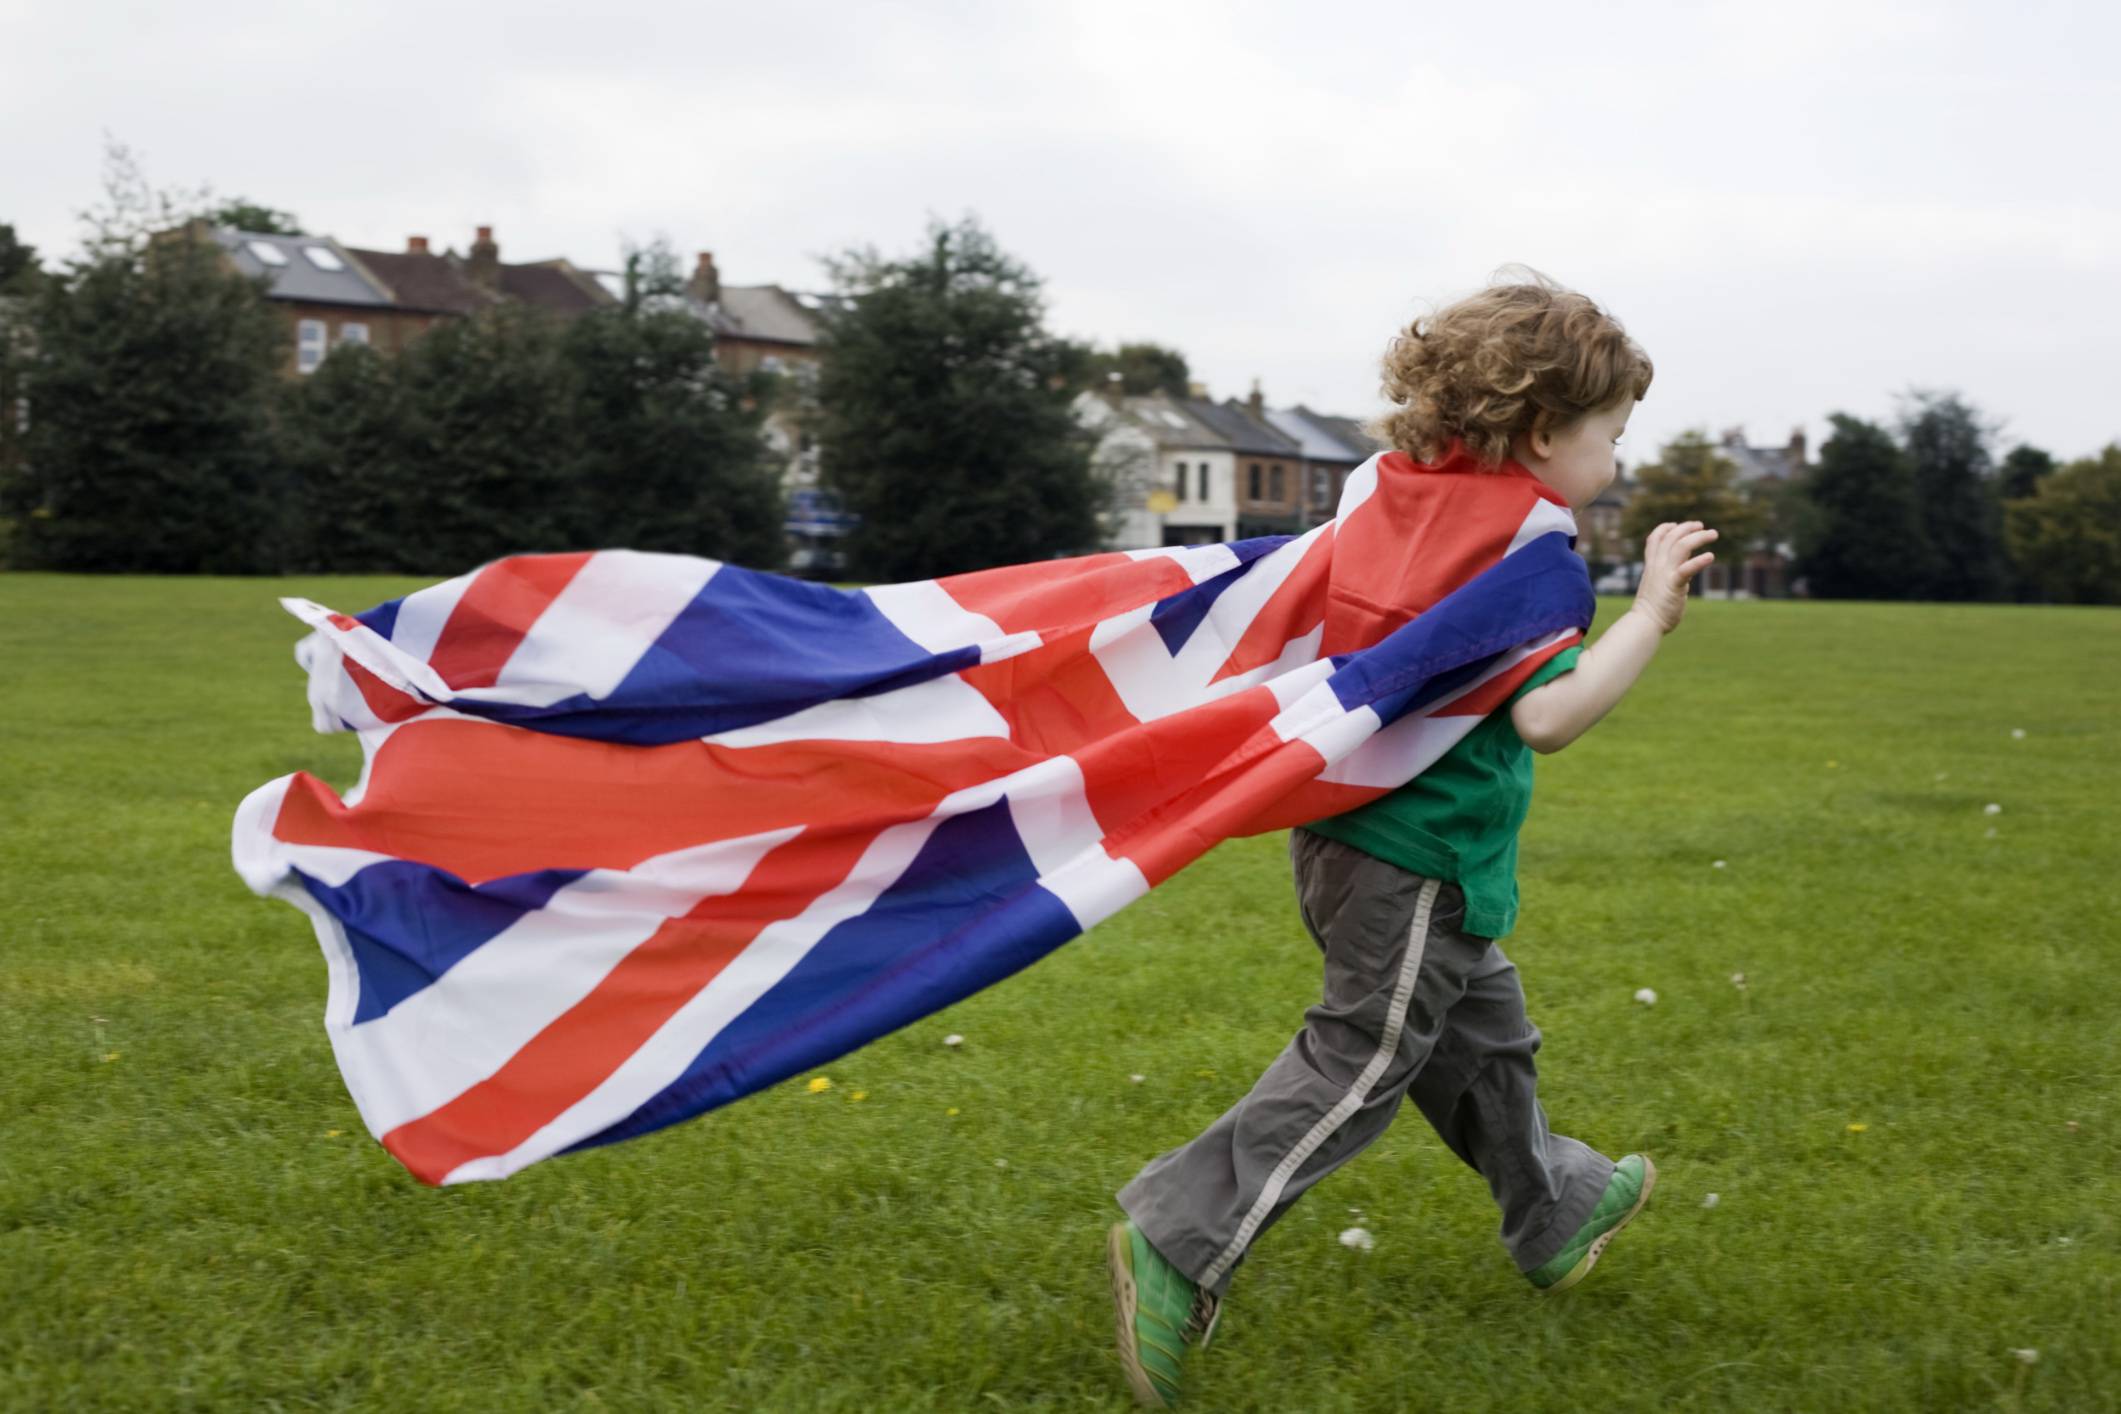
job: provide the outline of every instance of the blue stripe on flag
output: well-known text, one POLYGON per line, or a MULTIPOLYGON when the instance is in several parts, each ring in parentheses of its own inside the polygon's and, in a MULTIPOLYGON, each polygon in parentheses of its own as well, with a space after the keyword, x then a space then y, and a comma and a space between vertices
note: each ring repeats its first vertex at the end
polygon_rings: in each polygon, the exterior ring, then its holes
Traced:
POLYGON ((399 1002, 430 985, 471 952, 528 913, 544 907, 558 890, 583 876, 584 870, 549 869, 496 879, 474 887, 446 871, 408 861, 390 860, 365 866, 339 887, 327 885, 297 869, 292 871, 310 894, 339 921, 352 950, 361 982, 354 1025, 384 1015, 399 1002))
POLYGON ((1039 885, 1005 801, 940 824, 905 873, 863 913, 832 928, 792 970, 713 1040, 676 1080, 624 1119, 573 1147, 594 1147, 666 1126, 825 1063, 1022 969, 1081 931, 1079 922, 1060 900, 1039 885))
POLYGON ((386 640, 391 637, 403 600, 394 598, 353 617, 386 640))
POLYGON ((1558 531, 1537 538, 1452 593, 1371 648, 1350 656, 1328 682, 1345 708, 1372 707, 1385 725, 1434 701, 1472 680, 1497 654, 1564 628, 1589 628, 1596 608, 1585 563, 1570 547, 1569 537, 1558 531))
POLYGON ((1251 564, 1285 544, 1294 537, 1276 536, 1233 542, 1226 546, 1238 557, 1239 563, 1228 571, 1160 600, 1149 618, 1162 638, 1167 651, 1175 655, 1180 651, 1218 598, 1242 578, 1251 564))
POLYGON ((725 565, 659 636, 609 696, 600 700, 581 693, 544 707, 459 700, 451 705, 463 712, 556 734, 646 745, 683 741, 774 720, 829 700, 872 695, 942 676, 979 663, 977 646, 932 655, 893 625, 866 595, 725 565))

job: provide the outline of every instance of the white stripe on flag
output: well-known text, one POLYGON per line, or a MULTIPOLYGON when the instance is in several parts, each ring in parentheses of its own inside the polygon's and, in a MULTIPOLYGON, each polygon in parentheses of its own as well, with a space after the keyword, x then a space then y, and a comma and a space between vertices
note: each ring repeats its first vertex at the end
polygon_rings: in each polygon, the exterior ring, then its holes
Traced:
POLYGON ((545 706, 582 693, 599 700, 608 697, 721 568, 720 562, 681 555, 620 550, 595 553, 537 618, 499 673, 493 688, 460 690, 459 698, 545 706))
POLYGON ((861 591, 897 629, 930 654, 939 654, 970 646, 1002 642, 1008 637, 992 619, 964 608, 933 579, 874 587, 861 591))
POLYGON ((771 924, 594 1090, 508 1153, 467 1161, 443 1178, 444 1184, 503 1177, 615 1124, 676 1080, 710 1042, 793 969, 833 927, 867 910, 908 868, 942 818, 932 817, 887 828, 872 842, 846 880, 811 903, 794 918, 771 924))
POLYGON ((1542 536, 1557 531, 1573 538, 1577 533, 1576 523, 1572 514, 1564 507, 1539 497, 1534 503, 1505 551, 1506 557, 1542 536))
MULTIPOLYGON (((768 851, 800 832, 796 827, 666 853, 625 871, 595 870, 554 893, 549 901, 466 955, 439 978, 376 1019, 332 1028, 332 1041, 342 1070, 363 1098, 363 1118, 377 1137, 446 1103, 495 1072, 515 1053, 593 990, 615 966, 670 919, 683 915, 705 898, 736 892, 768 851)), ((302 868, 303 847, 287 847, 290 862, 302 868)))
POLYGON ((407 655, 424 662, 430 657, 439 638, 451 615, 478 572, 475 571, 407 595, 401 603, 388 641, 407 655))
POLYGON ((1010 736, 1008 722, 980 692, 954 673, 870 697, 834 699, 769 722, 722 732, 703 738, 712 745, 751 747, 805 740, 883 741, 910 744, 940 743, 970 738, 1010 736))

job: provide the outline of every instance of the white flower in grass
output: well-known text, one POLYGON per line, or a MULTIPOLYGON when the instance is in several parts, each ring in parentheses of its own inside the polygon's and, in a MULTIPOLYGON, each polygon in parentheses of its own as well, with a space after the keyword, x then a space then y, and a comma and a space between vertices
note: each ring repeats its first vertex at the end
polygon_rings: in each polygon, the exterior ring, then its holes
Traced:
POLYGON ((1146 1079, 1145 1075, 1139 1073, 1135 1073, 1128 1076, 1130 1083, 1138 1085, 1143 1083, 1146 1079))
POLYGON ((2036 1348, 2012 1348, 2009 1353, 2022 1363, 2028 1365, 2036 1364, 2041 1356, 2036 1348))
POLYGON ((1984 813, 1991 816, 2000 814, 2003 811, 2001 805, 1997 803, 1990 803, 1984 806, 1984 813))
POLYGON ((1636 990, 1633 996, 1634 1001, 1645 1006, 1654 1006, 1658 999, 1657 994, 1653 988, 1643 987, 1636 990))
POLYGON ((1748 987, 1747 979, 1744 972, 1740 971, 1732 973, 1730 979, 1732 985, 1742 992, 1748 987))
POLYGON ((2015 740, 2022 740, 2026 738, 2027 734, 2023 728, 2014 728, 2011 732, 2011 737, 2015 740))
POLYGON ((964 1038, 961 1034, 953 1033, 943 1037, 942 1045, 954 1048, 963 1045, 964 1038))
POLYGON ((1709 1192, 1704 1196, 1701 1206, 1705 1209, 1714 1209, 1720 1204, 1720 1195, 1715 1192, 1709 1192))
POLYGON ((1727 867, 1727 861, 1719 859, 1712 862, 1711 868, 1720 870, 1727 867))
POLYGON ((1352 1250, 1367 1252, 1374 1249, 1375 1239, 1369 1231, 1360 1227, 1352 1227, 1341 1232, 1339 1238, 1340 1244, 1352 1250))
POLYGON ((993 1162, 996 1169, 1006 1170, 1009 1166, 1008 1161, 1004 1158, 996 1158, 993 1162))

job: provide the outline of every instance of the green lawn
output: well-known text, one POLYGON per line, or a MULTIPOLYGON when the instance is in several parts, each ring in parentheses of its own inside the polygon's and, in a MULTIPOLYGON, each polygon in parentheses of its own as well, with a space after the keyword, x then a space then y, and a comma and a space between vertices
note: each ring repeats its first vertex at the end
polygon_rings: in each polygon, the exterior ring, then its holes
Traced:
MULTIPOLYGON (((279 592, 360 609, 405 582, 0 578, 0 608, 0 1408, 813 1409, 1124 1408, 1101 1251, 1113 1192, 1146 1158, 1189 1137, 1247 1087, 1314 999, 1316 957, 1296 923, 1281 838, 1239 841, 1032 971, 832 1066, 829 1092, 793 1084, 644 1140, 550 1161, 504 1183, 422 1189, 361 1132, 320 1027, 326 972, 303 917, 245 892, 227 864, 229 814, 248 788, 298 767, 350 785, 356 743, 312 735, 279 592)), ((2121 611, 2040 608, 1701 603, 1632 698, 1584 742, 1545 762, 1524 846, 1524 923, 1510 942, 1546 1040, 1543 1095, 1555 1125, 1613 1153, 1646 1148, 1664 1176, 1653 1204, 1580 1289, 1537 1296, 1506 1261, 1485 1191, 1414 1116, 1305 1201, 1257 1247, 1188 1386, 1195 1409, 2121 1409, 2121 820, 2121 611), (1335 1240, 1358 1220, 1377 1237, 1368 1253, 1335 1240)))

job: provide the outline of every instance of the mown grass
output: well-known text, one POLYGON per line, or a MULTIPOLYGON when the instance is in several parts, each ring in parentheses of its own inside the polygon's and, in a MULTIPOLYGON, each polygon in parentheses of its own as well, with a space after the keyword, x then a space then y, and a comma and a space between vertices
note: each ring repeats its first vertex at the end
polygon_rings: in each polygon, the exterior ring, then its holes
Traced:
MULTIPOLYGON (((247 788, 298 767, 350 784, 355 743, 311 735, 278 592, 357 609, 409 586, 386 580, 274 582, 6 576, 0 592, 0 1408, 835 1409, 1123 1408, 1100 1246, 1116 1186, 1229 1104, 1288 1038, 1317 983, 1276 838, 1239 841, 1028 973, 832 1066, 825 1094, 791 1085, 642 1141, 555 1160, 501 1184, 421 1189, 361 1132, 320 1030, 325 973, 302 917, 245 893, 226 864, 229 812, 247 788)), ((2115 799, 2121 748, 2121 614, 2101 610, 1700 603, 1633 697, 1584 742, 1545 762, 1524 848, 1525 919, 1510 943, 1546 1037, 1542 1092, 1556 1125, 1613 1153, 1645 1147, 1664 1173, 1656 1201, 1581 1289, 1534 1295, 1504 1258, 1485 1193, 1412 1115, 1269 1234, 1241 1273, 1215 1346, 1190 1369, 1197 1409, 2107 1409, 2121 1407, 2121 935, 2115 799), (1335 1241, 1357 1220, 1378 1239, 1366 1254, 1335 1241)))

